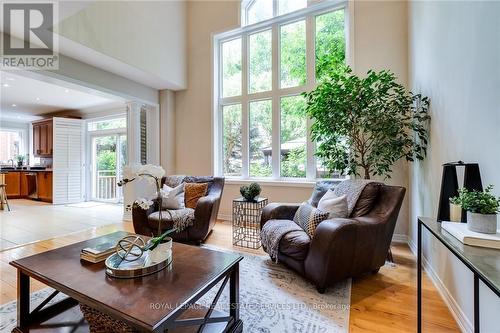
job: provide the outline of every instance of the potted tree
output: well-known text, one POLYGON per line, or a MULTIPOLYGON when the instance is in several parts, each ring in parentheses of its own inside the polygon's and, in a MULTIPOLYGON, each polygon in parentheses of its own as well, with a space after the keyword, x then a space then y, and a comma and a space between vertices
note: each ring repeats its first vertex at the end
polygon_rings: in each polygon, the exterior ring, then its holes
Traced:
POLYGON ((455 197, 454 201, 460 204, 462 208, 467 211, 467 226, 469 230, 481 233, 495 234, 497 231, 497 216, 500 206, 500 198, 498 198, 491 193, 494 185, 490 185, 483 191, 470 191, 465 188, 460 189, 458 198, 455 197))
POLYGON ((396 76, 389 71, 369 71, 365 77, 356 76, 348 66, 333 65, 313 91, 305 94, 307 101, 306 112, 312 119, 311 135, 317 146, 316 155, 329 173, 339 172, 346 174, 361 176, 368 180, 372 176, 381 176, 389 179, 393 163, 402 158, 410 161, 421 160, 425 157, 428 138, 426 123, 431 118, 428 114, 429 98, 408 91, 400 84, 396 82, 396 76))

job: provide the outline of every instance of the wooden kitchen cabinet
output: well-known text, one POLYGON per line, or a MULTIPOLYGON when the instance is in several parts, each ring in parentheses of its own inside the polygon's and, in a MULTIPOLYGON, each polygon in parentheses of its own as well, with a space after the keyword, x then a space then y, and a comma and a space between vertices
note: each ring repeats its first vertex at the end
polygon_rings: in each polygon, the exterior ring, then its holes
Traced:
POLYGON ((9 172, 5 174, 6 193, 8 198, 12 198, 19 197, 20 195, 20 172, 9 172))
POLYGON ((52 177, 52 172, 39 172, 38 175, 37 179, 38 183, 38 196, 40 200, 48 202, 52 202, 52 194, 53 190, 52 177))
POLYGON ((53 151, 53 122, 52 118, 47 120, 43 120, 37 121, 32 123, 33 129, 33 152, 34 156, 39 157, 52 157, 53 151))
POLYGON ((28 195, 28 181, 27 172, 20 172, 20 196, 23 197, 27 197, 28 195))

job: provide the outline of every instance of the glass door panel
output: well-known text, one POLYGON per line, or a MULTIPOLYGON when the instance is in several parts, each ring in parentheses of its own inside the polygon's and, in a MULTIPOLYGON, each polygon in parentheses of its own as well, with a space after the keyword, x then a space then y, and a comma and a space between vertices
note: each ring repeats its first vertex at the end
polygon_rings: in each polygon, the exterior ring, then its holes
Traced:
POLYGON ((122 141, 123 141, 126 146, 126 139, 121 141, 120 139, 124 135, 116 135, 99 136, 92 137, 92 199, 100 201, 118 201, 122 195, 117 189, 117 176, 126 162, 121 161, 123 154, 122 141))

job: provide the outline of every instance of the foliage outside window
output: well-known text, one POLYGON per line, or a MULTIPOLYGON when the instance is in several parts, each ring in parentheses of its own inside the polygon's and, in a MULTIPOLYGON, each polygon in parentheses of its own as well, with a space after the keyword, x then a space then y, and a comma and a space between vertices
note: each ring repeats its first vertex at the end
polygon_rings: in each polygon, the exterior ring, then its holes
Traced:
MULTIPOLYGON (((341 64, 345 63, 345 8, 305 10, 302 16, 274 21, 264 26, 243 28, 233 32, 223 34, 215 39, 218 74, 216 72, 218 126, 216 170, 224 176, 246 178, 296 179, 314 179, 335 176, 314 155, 314 146, 308 132, 309 122, 306 112, 306 101, 302 94, 314 89, 324 72, 323 68, 331 63, 333 57, 335 63, 341 64)), ((308 1, 294 0, 280 0, 272 7, 274 16, 284 14, 306 7, 308 1)), ((247 7, 247 16, 253 20, 257 17, 269 17, 268 0, 252 1, 252 7, 247 7), (261 10, 261 14, 253 13, 252 8, 261 10)))

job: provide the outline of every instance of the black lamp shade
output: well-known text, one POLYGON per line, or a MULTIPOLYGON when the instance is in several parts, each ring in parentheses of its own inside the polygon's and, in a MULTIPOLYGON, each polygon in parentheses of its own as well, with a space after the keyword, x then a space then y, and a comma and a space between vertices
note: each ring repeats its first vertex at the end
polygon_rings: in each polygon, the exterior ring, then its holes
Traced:
MULTIPOLYGON (((457 167, 464 167, 464 182, 463 187, 471 191, 474 190, 483 191, 479 167, 479 164, 475 163, 465 163, 461 161, 453 162, 443 164, 443 170, 440 195, 438 210, 438 215, 437 217, 438 221, 450 221, 450 206, 449 202, 450 198, 458 195, 458 188, 457 167)), ((466 222, 466 215, 465 211, 462 211, 462 222, 466 222)))

